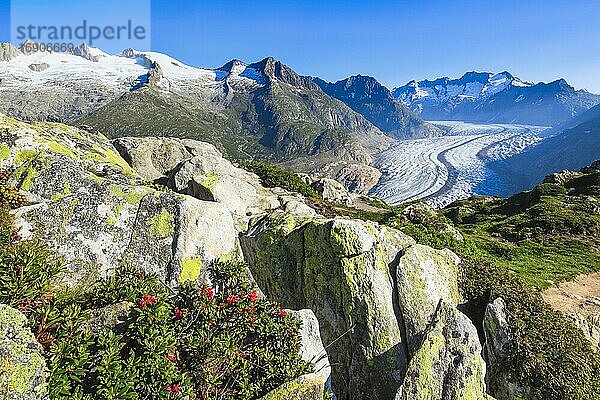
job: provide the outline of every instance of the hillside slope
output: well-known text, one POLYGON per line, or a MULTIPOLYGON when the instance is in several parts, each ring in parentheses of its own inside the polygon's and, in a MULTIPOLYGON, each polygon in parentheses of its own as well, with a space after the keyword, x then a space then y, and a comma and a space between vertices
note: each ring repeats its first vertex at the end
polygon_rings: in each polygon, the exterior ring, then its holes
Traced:
POLYGON ((562 125, 567 129, 553 130, 554 136, 548 138, 524 152, 494 166, 513 178, 513 185, 512 190, 515 192, 523 189, 542 179, 545 175, 566 170, 578 170, 600 158, 600 106, 596 106, 562 125))
POLYGON ((436 127, 427 123, 406 108, 401 102, 394 98, 389 90, 372 77, 357 75, 332 83, 326 82, 318 78, 312 78, 327 94, 342 101, 355 111, 359 113, 384 132, 396 138, 405 139, 415 139, 442 135, 443 131, 436 127))

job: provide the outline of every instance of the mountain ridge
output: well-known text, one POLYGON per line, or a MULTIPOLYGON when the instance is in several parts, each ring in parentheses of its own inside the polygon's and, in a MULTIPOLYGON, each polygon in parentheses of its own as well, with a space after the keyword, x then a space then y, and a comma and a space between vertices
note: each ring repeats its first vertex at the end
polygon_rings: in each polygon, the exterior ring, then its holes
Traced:
POLYGON ((216 145, 231 158, 239 160, 260 159, 273 162, 288 161, 301 157, 315 158, 309 163, 299 163, 299 168, 310 164, 312 169, 320 169, 328 163, 341 160, 366 165, 371 163, 371 154, 393 141, 362 115, 323 91, 312 79, 302 76, 280 61, 269 56, 251 64, 234 59, 216 69, 190 67, 165 54, 127 49, 116 55, 110 55, 83 44, 70 53, 37 52, 26 55, 22 53, 9 61, 0 63, 0 74, 6 76, 0 86, 0 110, 11 116, 25 120, 54 121, 86 125, 115 137, 124 136, 171 136, 208 141, 216 145), (34 71, 32 66, 45 66, 34 71))
POLYGON ((439 136, 443 134, 442 130, 430 124, 426 123, 419 117, 409 110, 399 101, 395 99, 390 91, 373 77, 362 75, 356 75, 331 83, 316 77, 312 79, 321 89, 330 95, 342 101, 355 111, 363 115, 372 123, 385 133, 400 139, 439 136))
POLYGON ((535 83, 523 81, 506 71, 498 73, 471 71, 456 79, 445 77, 433 80, 411 81, 405 85, 393 89, 392 93, 410 109, 416 112, 425 120, 459 120, 475 122, 504 123, 516 123, 537 125, 554 126, 600 103, 600 95, 593 94, 583 89, 576 90, 562 78, 547 83, 543 82, 535 83))

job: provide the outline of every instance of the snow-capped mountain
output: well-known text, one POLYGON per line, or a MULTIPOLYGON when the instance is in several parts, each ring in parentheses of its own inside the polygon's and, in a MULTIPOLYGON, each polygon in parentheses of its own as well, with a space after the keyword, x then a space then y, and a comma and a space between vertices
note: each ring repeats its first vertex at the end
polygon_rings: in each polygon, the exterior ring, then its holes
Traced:
POLYGON ((415 114, 406 108, 399 100, 395 99, 389 90, 378 82, 375 78, 368 76, 356 75, 334 83, 330 83, 318 78, 312 78, 324 92, 342 101, 355 111, 360 113, 372 123, 384 132, 398 138, 417 138, 437 136, 443 135, 443 131, 433 125, 426 123, 415 114))
POLYGON ((487 97, 506 89, 510 86, 527 87, 533 84, 524 82, 505 71, 497 74, 473 71, 465 73, 460 79, 451 79, 447 77, 439 78, 432 81, 426 80, 418 82, 413 80, 404 86, 393 89, 393 95, 400 100, 407 106, 412 107, 425 103, 446 103, 454 101, 475 100, 487 97))
MULTIPOLYGON (((323 168, 324 163, 336 162, 340 165, 330 168, 331 176, 344 166, 339 161, 365 165, 371 163, 371 154, 388 145, 393 140, 362 115, 326 93, 310 78, 301 76, 284 64, 270 57, 254 63, 233 60, 218 68, 199 68, 190 66, 164 54, 128 49, 116 55, 111 55, 86 45, 79 46, 69 53, 39 52, 27 54, 8 43, 0 48, 0 112, 23 120, 56 121, 88 126, 111 136, 171 136, 192 138, 213 143, 233 159, 261 159, 276 162, 309 157, 299 166, 306 170, 323 168)), ((355 170, 347 169, 347 173, 358 175, 355 170)))
POLYGON ((497 74, 485 72, 468 72, 458 79, 441 78, 431 81, 412 81, 405 85, 394 89, 392 93, 410 109, 418 113, 426 120, 458 120, 478 122, 517 123, 553 126, 586 110, 600 102, 600 96, 592 94, 584 90, 577 91, 561 79, 551 83, 541 83, 535 84, 524 81, 505 71, 497 74))

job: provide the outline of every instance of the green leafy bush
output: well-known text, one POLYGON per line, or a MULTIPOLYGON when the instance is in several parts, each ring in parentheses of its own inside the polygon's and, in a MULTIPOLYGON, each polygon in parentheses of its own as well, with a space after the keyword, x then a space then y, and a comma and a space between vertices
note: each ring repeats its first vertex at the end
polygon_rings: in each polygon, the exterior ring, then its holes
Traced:
POLYGON ((247 399, 256 398, 309 371, 309 366, 300 359, 299 321, 271 302, 261 297, 256 288, 249 284, 245 272, 245 265, 234 262, 216 263, 208 269, 215 290, 205 285, 188 283, 177 292, 164 285, 154 276, 143 273, 132 267, 123 267, 113 276, 87 291, 57 290, 54 282, 64 270, 60 261, 39 242, 18 240, 12 233, 12 217, 7 210, 0 209, 0 227, 11 233, 0 249, 0 302, 16 307, 27 315, 36 338, 44 346, 50 373, 48 383, 50 399, 197 399, 228 398, 247 399), (118 321, 111 317, 113 310, 120 310, 118 321))
POLYGON ((287 190, 299 193, 308 198, 319 199, 319 195, 313 188, 294 173, 273 165, 255 161, 242 164, 243 168, 259 176, 263 185, 267 187, 280 187, 287 190))
POLYGON ((121 268, 115 276, 104 281, 88 293, 51 292, 52 280, 61 268, 47 251, 34 242, 19 242, 2 249, 0 269, 0 301, 17 307, 27 314, 36 337, 45 348, 51 375, 48 383, 50 399, 129 399, 226 398, 249 399, 259 397, 302 374, 309 372, 309 366, 300 359, 299 321, 259 294, 247 281, 244 264, 231 262, 217 263, 208 270, 216 290, 205 285, 187 284, 176 293, 155 278, 129 267, 121 268), (122 321, 105 326, 99 331, 91 329, 89 324, 114 307, 123 309, 122 321))
POLYGON ((542 299, 538 292, 534 291, 526 285, 514 274, 509 273, 506 269, 485 261, 464 259, 459 287, 467 304, 465 310, 478 326, 482 325, 484 306, 500 296, 505 300, 508 312, 508 321, 513 339, 507 352, 510 356, 506 363, 510 373, 521 385, 532 388, 538 398, 549 399, 589 400, 597 399, 600 392, 600 357, 591 349, 591 345, 584 337, 581 331, 560 313, 553 310, 542 299))
POLYGON ((33 241, 18 241, 0 247, 0 302, 19 309, 26 313, 39 305, 44 295, 48 294, 53 277, 62 270, 62 264, 57 260, 41 245, 33 241))

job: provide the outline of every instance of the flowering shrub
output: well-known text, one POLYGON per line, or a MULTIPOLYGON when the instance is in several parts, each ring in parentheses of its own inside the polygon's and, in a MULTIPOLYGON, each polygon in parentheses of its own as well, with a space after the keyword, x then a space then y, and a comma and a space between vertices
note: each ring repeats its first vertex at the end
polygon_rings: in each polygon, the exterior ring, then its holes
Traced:
MULTIPOLYGON (((209 272, 215 288, 197 284, 187 284, 177 292, 163 285, 154 277, 129 268, 124 268, 88 293, 72 293, 44 294, 34 301, 30 299, 25 303, 36 305, 27 309, 34 332, 45 348, 50 370, 49 389, 51 399, 245 399, 258 398, 275 388, 309 371, 309 366, 300 359, 299 322, 279 308, 277 304, 261 298, 256 289, 247 282, 243 264, 229 262, 212 265, 209 272), (121 306, 127 311, 123 323, 93 332, 85 326, 91 315, 116 306, 121 306)), ((47 291, 50 287, 46 278, 42 284, 47 291)), ((17 291, 14 296, 23 296, 17 291)))

